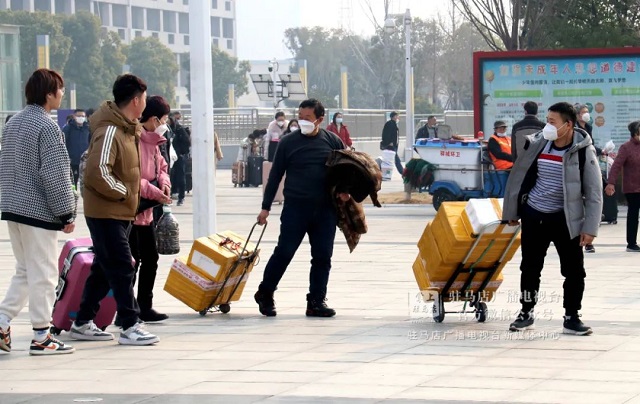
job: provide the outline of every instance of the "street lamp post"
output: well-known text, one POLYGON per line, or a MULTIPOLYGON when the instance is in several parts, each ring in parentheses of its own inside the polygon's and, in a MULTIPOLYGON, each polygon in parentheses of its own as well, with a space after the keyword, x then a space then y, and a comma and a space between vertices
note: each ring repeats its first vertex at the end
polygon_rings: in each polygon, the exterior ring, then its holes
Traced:
POLYGON ((405 163, 409 161, 413 158, 414 128, 413 100, 411 64, 411 35, 412 21, 410 9, 406 9, 405 14, 395 15, 389 15, 385 21, 385 29, 388 33, 392 33, 396 29, 395 18, 403 18, 403 22, 405 33, 405 87, 406 121, 405 159, 405 163))

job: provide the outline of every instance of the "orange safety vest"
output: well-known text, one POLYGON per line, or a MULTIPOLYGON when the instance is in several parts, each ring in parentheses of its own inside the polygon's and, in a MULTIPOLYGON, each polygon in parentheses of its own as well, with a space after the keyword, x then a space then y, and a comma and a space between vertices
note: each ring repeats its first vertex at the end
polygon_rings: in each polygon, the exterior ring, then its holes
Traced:
MULTIPOLYGON (((502 152, 509 154, 511 154, 511 137, 501 137, 494 134, 491 137, 497 141, 501 148, 502 152)), ((491 158, 494 165, 497 170, 507 170, 512 168, 513 162, 508 161, 496 158, 492 153, 489 153, 491 158)))

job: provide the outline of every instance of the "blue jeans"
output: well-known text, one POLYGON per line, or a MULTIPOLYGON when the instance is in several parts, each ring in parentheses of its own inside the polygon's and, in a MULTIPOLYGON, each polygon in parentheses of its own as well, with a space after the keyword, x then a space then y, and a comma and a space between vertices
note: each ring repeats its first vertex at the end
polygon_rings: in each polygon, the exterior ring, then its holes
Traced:
POLYGON ((281 220, 280 234, 277 245, 265 268, 263 279, 259 290, 266 292, 274 292, 303 239, 307 233, 311 247, 311 267, 309 280, 310 284, 309 290, 310 296, 316 299, 322 299, 326 296, 337 223, 336 211, 330 201, 299 200, 285 199, 281 220))

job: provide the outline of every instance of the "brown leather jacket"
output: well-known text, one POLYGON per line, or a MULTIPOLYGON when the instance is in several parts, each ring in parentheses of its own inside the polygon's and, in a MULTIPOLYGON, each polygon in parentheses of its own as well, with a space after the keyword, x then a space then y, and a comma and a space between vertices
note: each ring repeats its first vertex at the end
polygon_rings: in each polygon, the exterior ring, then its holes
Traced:
POLYGON ((127 119, 113 102, 107 100, 91 117, 90 123, 91 131, 91 140, 88 150, 83 182, 84 213, 86 217, 125 220, 134 220, 139 202, 140 186, 140 159, 139 144, 142 126, 138 122, 127 119))

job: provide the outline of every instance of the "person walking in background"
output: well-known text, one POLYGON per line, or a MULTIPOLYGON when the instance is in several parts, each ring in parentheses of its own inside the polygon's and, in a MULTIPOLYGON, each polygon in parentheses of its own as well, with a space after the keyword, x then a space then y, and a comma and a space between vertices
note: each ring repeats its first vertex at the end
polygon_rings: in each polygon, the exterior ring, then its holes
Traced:
POLYGON ((402 176, 403 172, 403 167, 400 159, 398 155, 399 141, 399 130, 398 123, 400 119, 399 115, 396 111, 390 113, 390 118, 385 124, 383 128, 382 135, 382 139, 380 143, 380 150, 391 150, 395 151, 395 164, 398 171, 402 176))
POLYGON ((577 119, 575 109, 570 103, 562 102, 549 106, 546 125, 542 132, 530 137, 529 145, 517 159, 508 180, 504 198, 502 219, 515 226, 520 218, 522 222, 521 248, 522 252, 520 294, 521 311, 510 327, 510 331, 526 330, 534 326, 534 308, 539 299, 540 278, 549 246, 553 242, 559 256, 561 273, 565 279, 563 286, 563 306, 565 310, 562 333, 577 335, 589 335, 593 330, 581 321, 579 313, 582 307, 586 273, 584 266, 583 246, 592 242, 597 235, 602 211, 602 179, 594 147, 588 134, 574 125, 577 119))
MULTIPOLYGON (((318 100, 308 99, 300 104, 298 113, 300 129, 282 138, 278 147, 264 194, 261 211, 256 219, 260 225, 266 224, 270 209, 282 178, 286 175, 284 190, 284 205, 280 219, 280 233, 277 245, 265 268, 263 278, 258 290, 254 296, 261 314, 271 317, 277 315, 274 298, 274 294, 280 281, 304 238, 308 234, 312 257, 306 315, 316 317, 333 317, 336 311, 326 306, 326 297, 337 223, 337 214, 331 197, 326 186, 326 162, 332 150, 344 150, 344 145, 336 135, 320 128, 326 110, 318 100)), ((339 197, 344 201, 350 200, 350 195, 342 193, 339 197)))
POLYGON ((220 142, 219 137, 216 131, 214 131, 214 150, 216 161, 216 166, 217 168, 217 163, 221 161, 224 157, 221 146, 220 142))
POLYGON ((279 142, 281 137, 284 133, 288 125, 288 122, 285 117, 285 113, 282 111, 278 111, 275 115, 275 119, 268 125, 266 134, 263 138, 264 156, 267 161, 272 162, 279 142))
POLYGON ((343 124, 343 116, 341 112, 337 112, 333 114, 332 122, 327 126, 327 130, 337 135, 348 148, 351 148, 353 143, 347 126, 343 124))
POLYGON ((526 140, 526 136, 539 132, 545 127, 545 123, 541 121, 537 118, 538 106, 536 102, 532 101, 527 101, 524 105, 525 116, 522 120, 513 125, 512 129, 511 142, 512 149, 511 154, 514 161, 516 160, 519 154, 522 154, 526 140))
POLYGON ((178 159, 172 164, 171 179, 174 188, 172 192, 176 194, 178 199, 177 205, 181 207, 184 203, 184 200, 187 189, 186 178, 186 162, 191 146, 191 140, 186 128, 179 123, 179 113, 172 118, 170 116, 170 127, 173 134, 172 145, 178 159))
POLYGON ((287 128, 284 133, 283 136, 290 133, 295 131, 299 129, 299 124, 297 119, 291 119, 288 124, 287 128))
POLYGON ((95 256, 90 275, 87 279, 77 317, 71 327, 70 335, 73 339, 102 341, 114 339, 113 335, 98 328, 93 321, 100 307, 100 302, 111 290, 117 305, 117 313, 123 324, 118 343, 128 345, 148 345, 158 342, 159 338, 145 330, 139 322, 139 309, 133 289, 133 281, 135 274, 129 242, 130 223, 135 219, 139 203, 141 179, 139 145, 142 127, 138 120, 145 108, 147 84, 141 79, 129 73, 118 77, 113 86, 114 101, 106 101, 91 117, 92 138, 88 151, 84 179, 83 196, 86 222, 92 238, 95 256))
POLYGON ((78 195, 74 192, 69 158, 60 128, 50 117, 51 110, 59 109, 64 93, 64 83, 62 77, 53 70, 39 69, 26 81, 25 92, 27 106, 7 122, 2 136, 2 157, 0 161, 0 219, 7 222, 10 241, 16 261, 15 272, 4 298, 0 305, 0 350, 11 352, 11 336, 10 321, 29 303, 29 314, 34 335, 29 351, 30 355, 47 355, 72 353, 74 348, 52 337, 49 332, 52 309, 55 301, 55 289, 58 283, 57 257, 58 253, 58 232, 70 233, 74 231, 78 195))
POLYGON ((626 236, 627 246, 626 251, 631 252, 640 252, 640 247, 637 243, 638 221, 638 217, 640 210, 640 121, 633 121, 628 126, 631 139, 621 146, 610 170, 605 191, 609 197, 615 194, 615 185, 619 175, 622 174, 622 189, 628 204, 626 236))
POLYGON ((77 186, 79 175, 79 168, 82 154, 88 149, 90 136, 90 130, 85 111, 81 109, 76 109, 73 116, 72 120, 62 129, 65 137, 65 143, 69 156, 71 164, 71 169, 73 173, 73 180, 74 186, 77 186))
POLYGON ((136 271, 138 275, 138 286, 137 301, 140 311, 139 318, 146 323, 165 321, 168 316, 153 309, 153 290, 157 273, 159 256, 156 243, 156 234, 153 222, 153 205, 171 204, 171 185, 168 172, 168 166, 158 147, 166 142, 165 134, 168 129, 167 121, 170 107, 164 98, 160 96, 152 96, 147 98, 145 109, 140 120, 142 124, 140 147, 140 171, 141 175, 140 194, 141 199, 137 214, 129 235, 129 243, 132 255, 136 262, 136 271))

